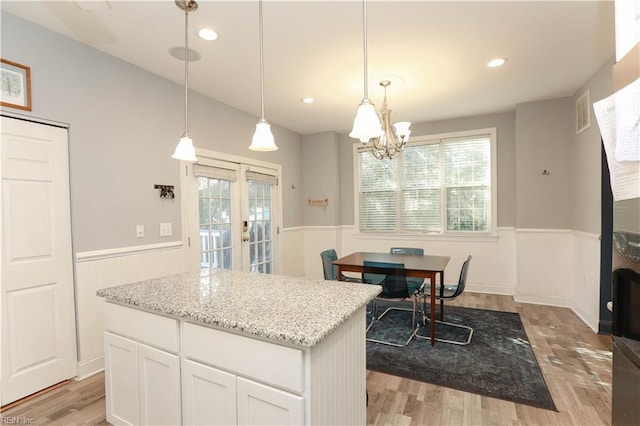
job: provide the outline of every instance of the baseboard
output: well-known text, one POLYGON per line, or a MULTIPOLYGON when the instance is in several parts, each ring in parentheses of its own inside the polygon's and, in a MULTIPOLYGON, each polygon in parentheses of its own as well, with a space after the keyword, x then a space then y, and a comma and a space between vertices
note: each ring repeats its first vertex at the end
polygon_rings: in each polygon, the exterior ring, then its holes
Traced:
MULTIPOLYGON (((483 284, 476 284, 468 282, 465 291, 473 293, 493 294, 498 295, 504 295, 513 296, 515 293, 515 288, 508 288, 499 286, 483 284)), ((455 284, 453 281, 451 284, 455 284)))
POLYGON ((83 380, 87 378, 104 370, 104 357, 100 356, 91 360, 83 362, 79 362, 77 366, 76 376, 76 380, 83 380))
POLYGON ((601 334, 612 334, 612 321, 600 321, 598 327, 598 333, 601 334))
POLYGON ((522 303, 527 303, 543 305, 571 308, 569 300, 565 298, 555 297, 551 297, 535 295, 528 295, 518 294, 514 296, 514 301, 522 303))

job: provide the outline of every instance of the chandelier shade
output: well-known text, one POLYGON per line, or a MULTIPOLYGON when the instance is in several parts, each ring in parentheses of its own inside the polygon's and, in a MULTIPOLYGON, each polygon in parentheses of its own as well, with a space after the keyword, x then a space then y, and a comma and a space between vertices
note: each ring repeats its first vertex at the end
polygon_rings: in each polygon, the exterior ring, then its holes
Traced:
POLYGON ((261 96, 261 117, 259 121, 256 125, 256 130, 252 138, 252 142, 248 149, 255 151, 274 151, 278 149, 273 135, 270 128, 270 124, 266 121, 264 111, 264 71, 263 48, 263 23, 262 0, 259 0, 259 29, 260 51, 260 74, 261 96))
POLYGON ((189 58, 188 35, 188 13, 197 10, 198 6, 197 2, 194 0, 175 0, 176 6, 185 12, 185 37, 184 60, 185 98, 185 130, 183 136, 181 137, 172 157, 172 158, 180 160, 193 162, 197 161, 193 144, 193 142, 188 133, 188 66, 189 58))
POLYGON ((354 120, 353 128, 349 135, 350 137, 358 139, 365 144, 372 138, 381 136, 383 132, 378 116, 375 110, 375 107, 370 100, 365 98, 358 107, 357 114, 354 120))

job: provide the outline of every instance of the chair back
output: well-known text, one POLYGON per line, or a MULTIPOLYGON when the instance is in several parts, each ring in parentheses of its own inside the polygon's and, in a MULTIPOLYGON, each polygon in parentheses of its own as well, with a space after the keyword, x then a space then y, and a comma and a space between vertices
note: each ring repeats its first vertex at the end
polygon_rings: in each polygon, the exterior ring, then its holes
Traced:
POLYGON ((451 297, 452 298, 458 297, 461 293, 462 294, 466 286, 466 282, 469 265, 472 258, 470 254, 463 264, 461 270, 460 276, 459 278, 458 285, 454 293, 451 297))
POLYGON ((400 247, 393 247, 391 248, 390 249, 390 254, 402 254, 420 256, 424 256, 424 249, 420 248, 400 247))
POLYGON ((393 263, 369 261, 364 261, 363 264, 364 274, 370 274, 379 275, 384 274, 384 279, 380 282, 372 282, 375 284, 380 284, 383 288, 383 292, 377 297, 388 298, 405 298, 409 297, 405 266, 401 263, 393 263), (386 270, 383 271, 377 268, 383 268, 386 270))
POLYGON ((337 266, 332 264, 332 262, 338 259, 337 254, 335 249, 327 249, 320 253, 323 265, 324 279, 327 280, 338 280, 337 271, 338 270, 337 266))

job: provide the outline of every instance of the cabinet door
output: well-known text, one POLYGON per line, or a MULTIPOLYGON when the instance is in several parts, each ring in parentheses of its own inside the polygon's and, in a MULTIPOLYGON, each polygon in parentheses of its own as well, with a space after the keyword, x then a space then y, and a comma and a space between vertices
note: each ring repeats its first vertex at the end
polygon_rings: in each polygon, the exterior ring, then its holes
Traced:
POLYGON ((236 376, 189 360, 182 360, 182 388, 183 416, 184 424, 191 425, 227 425, 236 424, 236 376))
POLYGON ((300 425, 304 423, 304 402, 303 397, 285 392, 262 384, 238 377, 237 380, 237 395, 238 425, 300 425))
POLYGON ((138 363, 137 342, 106 332, 104 332, 104 341, 105 381, 106 413, 106 420, 113 425, 136 425, 140 423, 139 410, 138 363))
POLYGON ((181 423, 180 392, 180 369, 178 356, 138 343, 138 360, 140 396, 140 422, 144 425, 177 425, 181 423))

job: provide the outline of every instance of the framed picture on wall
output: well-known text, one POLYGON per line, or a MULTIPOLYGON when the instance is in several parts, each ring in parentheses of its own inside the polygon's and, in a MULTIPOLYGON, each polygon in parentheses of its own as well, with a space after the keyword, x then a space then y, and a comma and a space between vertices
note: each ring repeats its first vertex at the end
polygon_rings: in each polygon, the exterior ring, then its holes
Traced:
POLYGON ((576 135, 581 133, 590 127, 590 93, 588 89, 587 91, 578 98, 576 102, 576 135))
POLYGON ((31 84, 30 67, 10 61, 4 59, 0 59, 0 79, 1 83, 0 102, 2 106, 5 106, 30 111, 32 110, 31 101, 31 84))

